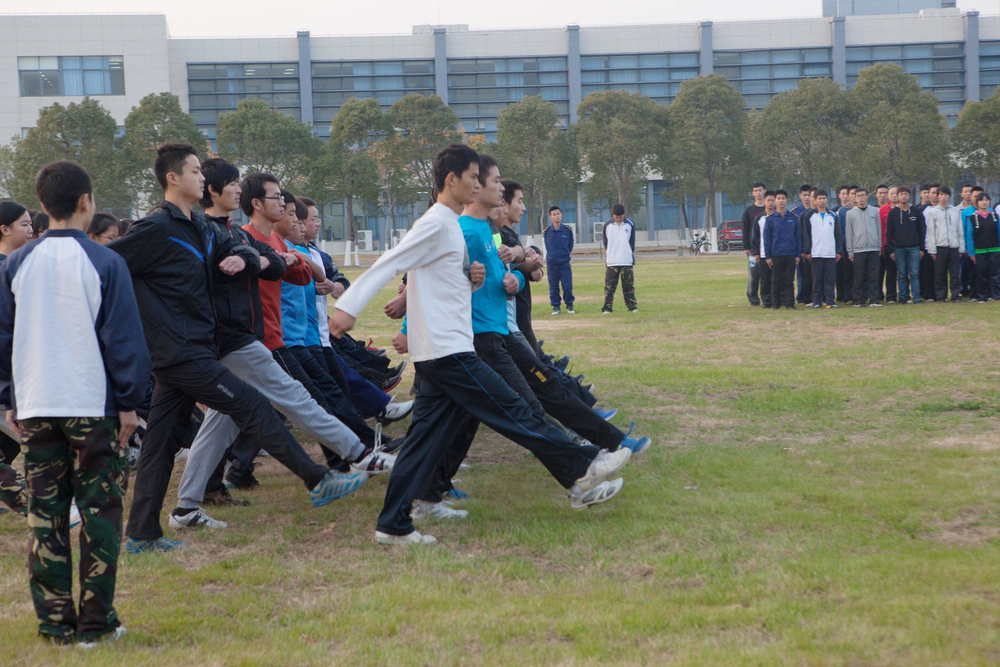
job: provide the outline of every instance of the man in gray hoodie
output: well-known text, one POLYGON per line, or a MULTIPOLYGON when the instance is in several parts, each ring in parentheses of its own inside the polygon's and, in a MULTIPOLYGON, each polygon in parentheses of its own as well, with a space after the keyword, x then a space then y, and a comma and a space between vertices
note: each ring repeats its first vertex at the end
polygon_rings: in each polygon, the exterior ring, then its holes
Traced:
POLYGON ((849 259, 853 262, 854 276, 853 294, 855 307, 863 307, 865 299, 863 289, 866 284, 871 307, 880 307, 878 287, 879 262, 882 249, 881 236, 881 221, 878 209, 868 206, 868 191, 860 186, 855 193, 855 207, 847 212, 845 236, 845 243, 849 259))

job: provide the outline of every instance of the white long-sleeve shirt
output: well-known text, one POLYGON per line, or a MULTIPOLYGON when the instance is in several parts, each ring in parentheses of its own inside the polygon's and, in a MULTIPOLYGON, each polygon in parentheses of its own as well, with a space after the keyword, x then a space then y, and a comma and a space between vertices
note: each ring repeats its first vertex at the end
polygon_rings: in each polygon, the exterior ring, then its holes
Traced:
POLYGON ((956 207, 950 206, 946 208, 939 205, 925 210, 926 222, 926 236, 925 241, 928 253, 932 255, 937 254, 937 246, 945 247, 958 248, 960 254, 966 253, 965 240, 960 211, 956 207))
POLYGON ((386 253, 348 288, 334 306, 356 318, 368 303, 388 282, 401 273, 407 272, 407 333, 410 358, 415 362, 437 359, 454 354, 474 351, 471 309, 472 285, 468 276, 469 263, 466 242, 455 212, 443 204, 435 204, 420 218, 397 246, 386 253))

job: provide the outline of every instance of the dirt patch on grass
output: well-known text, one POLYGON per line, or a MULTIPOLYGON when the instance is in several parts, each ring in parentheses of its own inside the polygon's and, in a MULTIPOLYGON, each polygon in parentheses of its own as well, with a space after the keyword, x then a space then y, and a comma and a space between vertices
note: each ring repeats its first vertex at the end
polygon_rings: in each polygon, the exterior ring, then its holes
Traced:
POLYGON ((935 522, 931 524, 936 530, 929 535, 930 539, 945 546, 964 548, 979 547, 990 541, 1000 538, 1000 527, 990 524, 986 521, 982 512, 977 509, 972 508, 962 511, 957 518, 953 520, 935 522))
POLYGON ((1000 432, 989 432, 978 434, 965 434, 951 435, 930 440, 927 446, 931 448, 953 449, 962 448, 967 448, 982 452, 991 452, 1000 451, 1000 432))

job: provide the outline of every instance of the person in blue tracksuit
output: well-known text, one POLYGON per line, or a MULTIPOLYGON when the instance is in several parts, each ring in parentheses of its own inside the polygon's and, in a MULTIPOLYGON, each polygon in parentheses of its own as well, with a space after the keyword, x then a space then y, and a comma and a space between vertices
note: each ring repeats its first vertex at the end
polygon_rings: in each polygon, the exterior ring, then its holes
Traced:
POLYGON ((572 282, 571 255, 574 245, 574 238, 573 231, 562 224, 562 212, 558 206, 552 206, 549 211, 550 220, 552 224, 544 230, 543 235, 546 252, 547 268, 550 291, 550 302, 553 308, 552 315, 559 315, 561 311, 561 302, 565 302, 568 314, 576 314, 573 307, 574 301, 572 282), (562 286, 562 299, 559 290, 560 282, 562 286))
POLYGON ((779 309, 783 302, 786 309, 795 309, 794 302, 793 281, 795 270, 801 259, 801 228, 798 216, 786 209, 788 198, 787 191, 777 189, 775 199, 776 211, 767 218, 763 233, 763 241, 768 264, 772 271, 772 303, 775 310, 779 309))

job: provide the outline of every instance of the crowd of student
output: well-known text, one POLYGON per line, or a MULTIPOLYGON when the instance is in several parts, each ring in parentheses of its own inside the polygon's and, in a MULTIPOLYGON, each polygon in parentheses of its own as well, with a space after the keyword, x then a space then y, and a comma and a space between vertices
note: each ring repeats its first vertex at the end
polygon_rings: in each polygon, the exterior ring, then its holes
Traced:
POLYGON ((836 191, 837 202, 831 207, 828 191, 807 185, 800 187, 798 207, 788 210, 789 196, 785 190, 768 191, 763 183, 755 183, 752 192, 755 202, 745 208, 742 223, 748 261, 747 299, 752 306, 795 309, 795 302, 816 308, 838 308, 837 302, 853 302, 854 307, 880 307, 883 301, 912 304, 939 301, 960 302, 965 298, 978 303, 1000 299, 1000 236, 997 212, 992 208, 990 199, 980 186, 965 185, 960 188, 961 204, 952 206, 952 191, 946 186, 930 183, 919 187, 920 204, 914 203, 913 191, 907 186, 878 186, 875 191, 876 205, 872 205, 866 187, 842 185, 836 191))
POLYGON ((176 505, 167 519, 172 529, 226 528, 202 509, 205 504, 249 505, 228 491, 255 487, 254 458, 263 450, 301 479, 313 505, 319 507, 355 492, 373 476, 391 472, 375 536, 383 544, 429 544, 437 540, 414 530, 414 519, 457 520, 469 515, 452 504, 468 497, 452 483, 481 422, 531 451, 568 494, 572 510, 607 502, 621 490, 624 464, 652 444, 609 423, 617 411, 597 408, 594 387, 566 373, 568 358, 547 356, 532 330, 530 284, 541 279, 543 261, 537 248, 522 246, 513 228, 525 211, 521 185, 501 178, 496 160, 461 144, 447 147, 435 159, 433 204, 401 241, 352 285, 314 242, 321 222, 315 202, 284 190, 274 176, 259 172, 240 177, 237 167, 217 157, 202 161, 188 144, 166 144, 158 150, 153 172, 164 191, 163 203, 135 223, 96 212, 89 175, 73 162, 56 162, 41 169, 35 187, 44 211, 34 215, 12 201, 0 204, 0 390, 10 436, 0 436, 0 501, 29 518, 29 580, 42 638, 87 647, 124 634, 113 603, 131 450, 138 450, 125 549, 132 554, 174 550, 184 544, 164 537, 160 517, 175 459, 188 448, 176 505), (392 345, 398 353, 408 353, 416 371, 414 401, 397 401, 389 396, 407 362, 392 367, 386 354, 347 335, 366 304, 400 273, 406 276, 384 313, 404 322, 392 345), (78 608, 72 598, 70 527, 81 522, 78 608), (289 430, 289 422, 320 444, 324 462, 315 462, 289 430), (383 438, 381 426, 413 414, 405 437, 383 438), (250 222, 241 227, 229 218, 239 208, 250 222), (10 465, 22 452, 25 476, 10 465), (328 299, 337 299, 329 319, 328 299))

